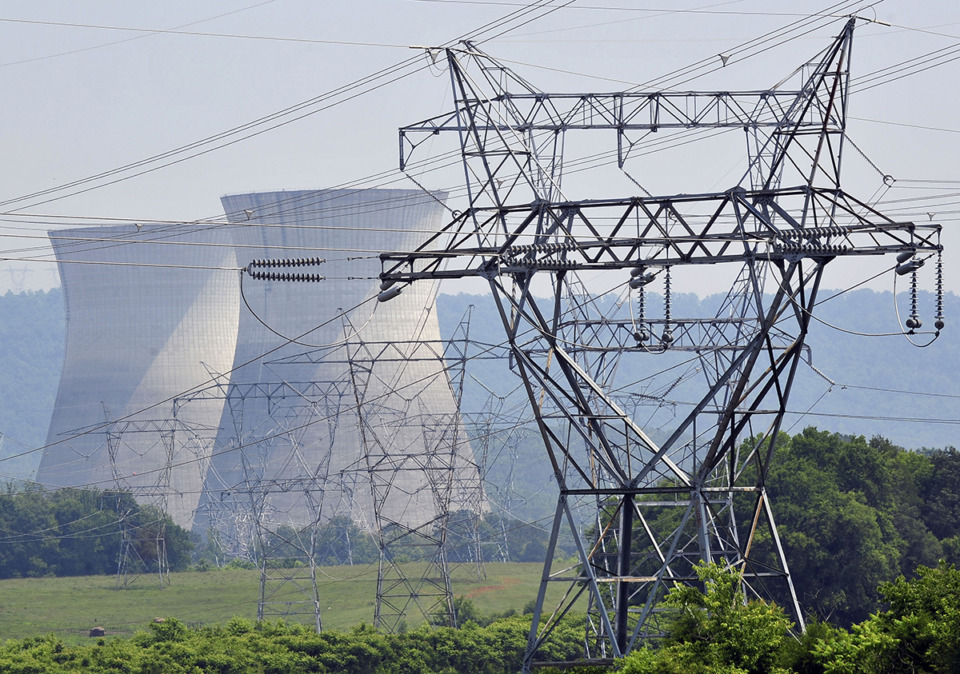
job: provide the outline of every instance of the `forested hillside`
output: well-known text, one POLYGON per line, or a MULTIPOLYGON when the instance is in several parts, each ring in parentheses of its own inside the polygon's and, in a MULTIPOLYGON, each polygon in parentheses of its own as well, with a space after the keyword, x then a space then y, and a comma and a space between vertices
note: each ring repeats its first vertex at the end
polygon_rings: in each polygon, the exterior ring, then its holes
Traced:
MULTIPOLYGON (((44 442, 56 394, 63 359, 65 336, 65 319, 61 289, 14 294, 9 292, 0 297, 0 436, 0 457, 9 457, 40 445, 44 442)), ((0 463, 0 476, 31 476, 40 458, 35 453, 0 463)))
POLYGON ((960 454, 953 448, 925 453, 906 451, 881 438, 846 437, 809 428, 792 437, 782 436, 772 464, 767 485, 780 534, 803 608, 811 614, 844 626, 863 619, 880 608, 878 586, 901 575, 912 576, 918 565, 934 567, 941 560, 960 565, 960 454))
MULTIPOLYGON (((784 429, 794 433, 809 425, 851 435, 882 436, 898 445, 909 448, 960 446, 960 418, 956 413, 960 392, 960 296, 948 293, 945 298, 946 327, 939 338, 924 349, 911 345, 900 333, 892 293, 859 290, 838 294, 824 290, 807 341, 810 363, 834 384, 806 365, 799 369, 789 408, 796 413, 788 416, 784 429)), ((439 295, 438 310, 443 336, 450 338, 472 304, 471 339, 498 344, 504 340, 503 329, 493 302, 486 296, 462 295, 439 295)), ((464 408, 475 409, 489 397, 484 386, 501 394, 515 388, 518 382, 505 365, 485 361, 472 368, 464 408)), ((711 315, 721 299, 719 295, 701 299, 689 294, 673 295, 674 317, 711 315)), ((619 384, 673 364, 668 354, 631 357, 631 368, 622 368, 617 380, 619 384)), ((931 293, 919 293, 919 308, 927 330, 933 322, 935 299, 931 293)), ((651 316, 662 314, 662 298, 649 292, 646 303, 651 316)), ((670 397, 681 401, 699 393, 699 389, 678 387, 670 397)), ((905 294, 901 296, 901 318, 909 315, 905 294)), ((929 334, 912 338, 921 346, 931 340, 929 334)))
POLYGON ((133 572, 156 571, 158 565, 156 539, 162 530, 165 543, 165 560, 170 570, 182 570, 190 563, 193 546, 188 533, 155 507, 138 504, 129 493, 107 492, 96 490, 64 489, 49 491, 29 487, 20 491, 7 490, 0 493, 0 530, 6 534, 0 549, 0 579, 28 577, 100 575, 117 573, 117 552, 120 548, 123 532, 134 541, 133 572))
MULTIPOLYGON (((809 414, 789 416, 785 429, 794 433, 808 426, 855 435, 882 436, 908 449, 960 446, 960 419, 955 415, 960 394, 960 321, 955 327, 951 317, 960 316, 960 298, 949 293, 944 300, 947 325, 940 338, 927 348, 915 348, 901 336, 871 337, 853 333, 884 334, 899 331, 892 294, 858 289, 821 303, 808 340, 812 364, 836 384, 832 386, 809 366, 801 368, 790 406, 792 410, 809 414)), ((7 457, 40 445, 44 441, 62 365, 65 321, 61 290, 0 295, 0 432, 3 436, 0 457, 7 457)), ((502 327, 490 297, 469 295, 439 295, 437 307, 443 336, 452 337, 469 306, 473 305, 470 339, 488 343, 503 342, 502 327)), ((519 384, 505 363, 484 360, 470 363, 463 409, 477 413, 490 403, 489 389, 503 396, 519 384)), ((537 451, 539 441, 534 437, 520 437, 510 465, 514 474, 506 475, 506 461, 496 464, 503 480, 523 475, 539 487, 523 499, 536 509, 549 506, 550 498, 543 494, 549 477, 537 451)), ((700 299, 692 295, 676 295, 674 315, 697 314, 718 303, 718 296, 700 299)), ((17 460, 0 462, 0 476, 30 475, 40 457, 35 452, 17 460)), ((920 309, 928 325, 932 322, 934 299, 930 293, 920 293, 920 309)), ((637 367, 661 368, 666 359, 655 355, 637 367)), ((647 303, 653 312, 662 300, 651 293, 647 303)), ((525 412, 522 396, 514 398, 520 412, 525 412)))

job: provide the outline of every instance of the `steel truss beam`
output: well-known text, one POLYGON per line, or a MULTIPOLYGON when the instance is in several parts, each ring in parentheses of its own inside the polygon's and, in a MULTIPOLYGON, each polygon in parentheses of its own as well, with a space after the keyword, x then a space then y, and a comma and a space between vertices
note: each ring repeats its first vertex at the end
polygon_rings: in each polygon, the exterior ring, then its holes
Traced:
MULTIPOLYGON (((450 360, 449 355, 454 353, 459 361, 459 353, 471 346, 478 352, 470 357, 483 360, 499 360, 508 357, 509 350, 504 344, 490 344, 464 338, 455 338, 447 341, 424 340, 415 343, 400 341, 362 341, 363 346, 371 361, 382 362, 439 362, 450 360)), ((349 364, 352 360, 345 344, 314 349, 264 362, 270 365, 281 365, 306 363, 349 364)))
POLYGON ((738 571, 747 594, 783 601, 800 627, 803 621, 766 488, 766 480, 826 265, 842 257, 899 254, 898 263, 940 255, 940 225, 894 221, 840 188, 854 19, 808 69, 809 76, 792 90, 558 95, 542 93, 470 44, 445 51, 456 105, 451 113, 400 129, 401 169, 426 138, 452 131, 460 144, 468 204, 418 250, 382 253, 382 302, 405 284, 427 279, 478 277, 488 281, 505 330, 514 366, 523 384, 560 490, 524 666, 529 671, 559 621, 571 613, 587 616, 586 659, 625 656, 640 640, 660 635, 661 601, 669 586, 696 581, 695 563, 713 561, 738 571), (561 187, 565 133, 580 130, 615 130, 619 165, 623 167, 633 143, 627 133, 706 126, 746 128, 749 162, 738 184, 724 192, 597 199, 569 199, 561 187), (693 352, 704 385, 698 399, 662 433, 649 433, 622 405, 624 391, 615 378, 630 358, 676 351, 693 352), (740 274, 714 316, 677 319, 670 312, 670 276, 694 265, 737 265, 740 274), (620 299, 662 278, 666 302, 664 317, 612 315, 583 291, 581 272, 617 277, 620 299), (573 536, 578 562, 561 569, 557 547, 562 529, 573 536), (545 608, 548 587, 566 587, 555 610, 545 608))

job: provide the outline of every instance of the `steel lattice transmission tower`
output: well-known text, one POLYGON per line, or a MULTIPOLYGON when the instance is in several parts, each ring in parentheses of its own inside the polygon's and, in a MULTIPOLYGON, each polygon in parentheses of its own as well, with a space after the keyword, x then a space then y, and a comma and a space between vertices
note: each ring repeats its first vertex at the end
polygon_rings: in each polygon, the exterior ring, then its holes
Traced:
POLYGON ((337 434, 339 416, 350 394, 348 382, 344 378, 310 382, 280 381, 224 385, 222 376, 215 383, 177 398, 174 404, 175 411, 193 402, 223 399, 235 445, 215 451, 239 451, 242 478, 239 483, 221 486, 219 497, 206 503, 204 515, 221 536, 229 540, 235 551, 250 550, 260 570, 257 619, 283 619, 312 624, 318 633, 323 629, 317 581, 317 564, 324 524, 324 498, 331 480, 329 466, 337 434), (278 509, 275 496, 295 494, 311 517, 308 521, 290 519, 288 512, 278 509), (325 425, 325 432, 314 439, 326 443, 307 453, 303 439, 306 429, 317 423, 325 425), (278 475, 270 460, 279 444, 289 473, 278 475), (258 413, 264 408, 270 412, 265 417, 258 413), (245 408, 254 408, 256 412, 244 414, 245 408))
MULTIPOLYGON (((469 515, 475 523, 482 515, 485 500, 478 466, 463 451, 468 441, 458 409, 445 413, 432 409, 422 394, 432 385, 450 385, 445 364, 445 354, 466 352, 466 339, 449 342, 398 340, 388 342, 354 339, 270 361, 275 369, 307 363, 346 367, 345 379, 351 411, 356 416, 359 444, 356 461, 345 466, 344 473, 365 477, 371 497, 373 516, 372 529, 379 551, 374 625, 388 632, 400 631, 408 618, 422 618, 457 625, 448 556, 451 514, 469 515), (414 379, 401 375, 405 367, 417 361, 440 365, 430 376, 414 379), (433 515, 426 518, 419 514, 425 504, 433 515), (404 561, 417 560, 417 564, 405 568, 404 561)), ((344 334, 355 335, 359 331, 344 317, 344 334)), ((453 378, 461 383, 462 373, 453 378)))
POLYGON ((622 657, 640 640, 659 634, 658 605, 669 585, 697 581, 694 564, 710 560, 739 571, 748 595, 780 598, 803 624, 765 483, 826 265, 839 257, 897 254, 900 274, 915 273, 925 258, 940 255, 939 225, 894 221, 844 191, 840 179, 849 89, 849 66, 854 23, 851 18, 835 41, 811 64, 799 88, 743 92, 647 92, 552 94, 539 91, 469 43, 444 50, 455 97, 454 111, 400 130, 402 170, 417 149, 438 134, 454 133, 459 141, 469 203, 418 250, 382 254, 382 302, 415 281, 478 277, 488 282, 560 490, 525 662, 528 670, 559 620, 571 612, 587 613, 586 658, 622 657), (620 168, 643 136, 658 130, 746 129, 749 165, 737 185, 721 192, 581 200, 566 197, 561 184, 566 137, 575 130, 615 132, 620 168), (656 440, 617 402, 615 376, 628 360, 675 351, 697 361, 703 395, 656 440), (693 265, 735 265, 740 273, 718 312, 706 317, 676 317, 670 307, 670 278, 693 265), (667 306, 655 321, 640 304, 631 320, 614 318, 583 292, 577 279, 583 274, 615 279, 624 293, 662 279, 667 306), (579 564, 558 569, 556 545, 562 527, 574 538, 579 564), (547 588, 566 587, 555 610, 545 607, 547 588))
MULTIPOLYGON (((313 623, 318 633, 322 627, 316 560, 328 554, 330 518, 346 514, 366 520, 364 510, 343 497, 369 491, 374 521, 363 523, 380 548, 374 623, 378 628, 397 632, 407 618, 442 619, 456 625, 447 553, 450 513, 470 513, 475 521, 482 516, 484 497, 478 468, 463 450, 468 443, 458 411, 444 414, 432 409, 422 393, 439 382, 449 385, 443 364, 445 351, 466 352, 466 342, 406 341, 345 341, 263 361, 270 369, 300 371, 304 365, 325 366, 328 373, 341 373, 336 379, 300 382, 285 380, 226 385, 222 376, 215 383, 176 398, 173 410, 202 401, 224 400, 232 444, 216 448, 216 453, 238 451, 242 468, 240 482, 218 485, 219 497, 205 503, 203 515, 237 550, 251 547, 243 538, 254 537, 253 554, 261 571, 257 619, 281 618, 313 623), (352 416, 358 425, 355 457, 330 469, 344 421, 352 416), (411 380, 396 374, 409 364, 419 361, 438 365, 429 376, 411 380), (311 516, 309 521, 295 521, 282 509, 295 493, 311 516), (420 561, 419 568, 405 570, 400 561, 411 555, 420 561), (305 447, 306 431, 315 429, 312 448, 305 447), (425 517, 419 511, 429 502, 433 516, 425 517), (285 563, 292 557, 306 561, 301 567, 285 563), (276 460, 283 456, 286 470, 278 473, 276 460)), ((358 333, 344 316, 346 335, 358 333)))
POLYGON ((177 491, 171 477, 174 465, 198 460, 209 452, 216 429, 182 421, 176 417, 160 419, 131 419, 111 421, 109 412, 104 405, 105 423, 82 432, 104 433, 117 502, 120 531, 120 548, 118 556, 117 588, 129 588, 141 574, 155 572, 161 587, 170 583, 166 541, 166 529, 170 500, 177 491), (137 473, 126 473, 138 453, 135 447, 146 453, 158 444, 161 448, 164 461, 157 469, 147 471, 153 474, 152 484, 131 484, 137 473), (134 498, 136 503, 152 506, 155 510, 149 513, 156 518, 143 521, 142 514, 135 516, 122 505, 125 494, 134 498), (126 445, 124 437, 133 434, 153 440, 126 445), (120 468, 121 460, 127 468, 120 468))

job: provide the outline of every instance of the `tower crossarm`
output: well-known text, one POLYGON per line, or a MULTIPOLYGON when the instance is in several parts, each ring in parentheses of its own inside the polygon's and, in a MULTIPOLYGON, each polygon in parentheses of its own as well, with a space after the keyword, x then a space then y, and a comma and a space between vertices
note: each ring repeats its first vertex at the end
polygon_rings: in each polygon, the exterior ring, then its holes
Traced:
POLYGON ((156 419, 133 419, 103 422, 93 425, 70 430, 65 434, 72 435, 89 433, 94 434, 106 434, 118 437, 130 433, 139 433, 163 435, 182 431, 195 433, 200 432, 216 432, 217 427, 194 422, 187 422, 174 418, 160 418, 156 419))
MULTIPOLYGON (((743 336, 756 331, 755 320, 740 317, 728 318, 681 318, 673 317, 669 319, 661 318, 627 319, 590 319, 558 324, 557 332, 564 335, 576 328, 580 336, 578 341, 569 343, 568 350, 572 353, 610 353, 617 354, 633 351, 651 353, 659 353, 663 351, 701 353, 708 351, 738 351, 743 348, 741 343, 743 336), (648 330, 642 341, 638 337, 637 331, 644 329, 648 330), (664 340, 663 335, 666 328, 671 330, 669 340, 664 340)), ((795 337, 774 326, 769 332, 770 348, 777 351, 786 350, 793 345, 795 337)), ((804 346, 807 363, 812 361, 808 347, 804 346)))
POLYGON ((940 251, 940 225, 893 221, 837 190, 798 187, 750 192, 739 187, 724 193, 526 204, 457 215, 444 229, 416 251, 381 253, 382 281, 390 283, 432 279, 521 275, 538 271, 596 270, 659 268, 687 264, 741 263, 748 259, 763 259, 774 262, 907 252, 931 253, 940 251), (802 207, 795 216, 790 202, 812 201, 822 208, 802 207), (473 222, 490 223, 490 229, 477 236, 473 222), (495 230, 504 221, 511 223, 506 233, 495 230), (476 245, 481 238, 487 245, 476 245))
MULTIPOLYGON (((774 130, 790 127, 824 129, 824 120, 809 116, 796 120, 790 120, 790 108, 803 92, 799 90, 763 90, 738 92, 714 91, 708 92, 686 91, 586 93, 503 92, 488 99, 465 99, 457 102, 460 108, 399 129, 401 171, 405 169, 421 142, 442 132, 516 133, 549 132, 559 133, 571 130, 616 131, 620 138, 629 131, 656 132, 660 130, 706 128, 764 128, 774 130), (471 123, 465 121, 471 111, 482 105, 489 109, 510 108, 513 113, 509 118, 487 118, 471 123)), ((827 119, 828 130, 840 131, 841 119, 827 119)))
MULTIPOLYGON (((403 340, 381 341, 372 340, 363 342, 364 354, 355 353, 356 349, 350 344, 313 349, 264 362, 270 365, 296 365, 305 363, 316 364, 341 364, 363 361, 382 363, 387 362, 439 362, 445 360, 444 351, 450 344, 456 342, 441 340, 403 340)), ((479 352, 470 357, 485 360, 506 358, 508 349, 502 344, 487 343, 472 339, 469 344, 479 352)), ((467 340, 459 340, 460 345, 465 345, 467 340)))
POLYGON ((221 387, 214 385, 196 389, 178 396, 175 401, 179 405, 200 400, 242 400, 250 398, 282 398, 305 399, 321 399, 326 396, 343 394, 346 385, 343 380, 316 380, 303 382, 289 382, 285 381, 242 383, 233 385, 229 392, 225 393, 221 387))

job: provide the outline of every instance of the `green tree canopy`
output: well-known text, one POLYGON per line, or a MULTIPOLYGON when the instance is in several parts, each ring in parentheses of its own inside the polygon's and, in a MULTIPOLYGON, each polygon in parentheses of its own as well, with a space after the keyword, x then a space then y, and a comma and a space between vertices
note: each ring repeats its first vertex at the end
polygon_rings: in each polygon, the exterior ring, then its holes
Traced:
POLYGON ((155 541, 162 528, 168 565, 171 570, 183 570, 190 562, 193 545, 188 532, 175 524, 169 516, 153 507, 139 505, 129 493, 66 488, 52 491, 30 486, 23 489, 8 488, 0 497, 0 578, 116 574, 122 529, 139 532, 135 539, 145 542, 137 553, 146 564, 156 564, 156 545, 147 545, 145 541, 155 541))
POLYGON ((741 586, 741 578, 736 569, 724 569, 714 564, 697 566, 698 577, 705 585, 704 591, 689 585, 676 585, 667 595, 665 604, 671 615, 667 637, 663 647, 656 649, 644 647, 635 650, 625 658, 620 671, 624 674, 701 674, 775 672, 778 656, 791 624, 780 607, 759 601, 747 602, 741 586))

